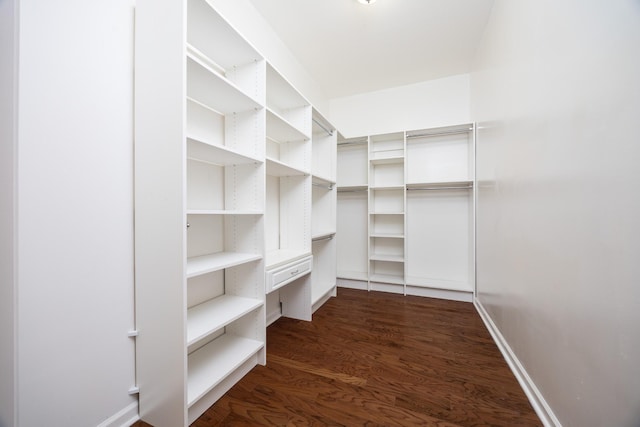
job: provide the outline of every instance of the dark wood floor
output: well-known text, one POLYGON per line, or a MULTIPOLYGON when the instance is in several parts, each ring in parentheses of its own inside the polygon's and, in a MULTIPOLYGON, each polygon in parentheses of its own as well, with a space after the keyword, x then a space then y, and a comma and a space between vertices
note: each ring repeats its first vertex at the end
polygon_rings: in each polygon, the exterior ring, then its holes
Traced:
MULTIPOLYGON (((433 299, 345 289, 338 289, 338 298, 333 298, 314 314, 313 323, 281 318, 267 329, 267 366, 255 368, 194 423, 195 427, 230 426, 542 426, 472 304, 433 299)), ((133 426, 149 426, 141 421, 133 426)))

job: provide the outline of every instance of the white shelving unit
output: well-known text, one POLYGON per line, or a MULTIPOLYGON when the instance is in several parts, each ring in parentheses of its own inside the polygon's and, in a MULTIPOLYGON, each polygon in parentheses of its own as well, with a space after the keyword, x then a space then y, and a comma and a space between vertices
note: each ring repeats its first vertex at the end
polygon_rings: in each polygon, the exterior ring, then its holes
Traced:
POLYGON ((339 135, 337 150, 337 233, 336 237, 337 267, 337 275, 341 286, 347 286, 362 289, 368 289, 369 271, 369 256, 368 235, 369 220, 368 205, 369 183, 368 148, 369 141, 368 137, 346 139, 339 135))
POLYGON ((338 282, 340 286, 470 301, 474 291, 474 155, 473 124, 386 134, 340 141, 338 151, 338 282))
POLYGON ((405 261, 404 255, 405 251, 404 233, 405 219, 405 141, 403 132, 369 136, 369 256, 369 289, 404 293, 405 261), (385 237, 392 233, 395 237, 385 237))
POLYGON ((312 146, 311 137, 312 107, 304 97, 272 67, 268 64, 266 78, 267 82, 266 103, 267 108, 266 127, 266 210, 265 214, 266 232, 266 293, 277 291, 282 305, 282 315, 311 321, 311 285, 310 274, 312 270, 311 223, 312 184, 311 169, 312 146))
POLYGON ((408 256, 406 284, 408 292, 470 301, 474 291, 474 168, 474 134, 472 124, 407 132, 407 252, 408 256))
POLYGON ((230 27, 205 0, 179 2, 140 0, 136 6, 136 109, 135 113, 136 203, 135 222, 136 262, 136 322, 138 329, 136 356, 140 417, 154 426, 185 426, 191 423, 255 365, 265 363, 265 260, 264 229, 266 160, 264 141, 266 117, 265 101, 266 61, 230 27))
POLYGON ((311 225, 312 245, 312 251, 315 265, 311 275, 312 291, 312 306, 313 312, 331 297, 336 295, 336 246, 335 242, 336 228, 336 205, 337 201, 336 190, 337 133, 334 128, 318 111, 314 110, 312 116, 312 221, 311 225))

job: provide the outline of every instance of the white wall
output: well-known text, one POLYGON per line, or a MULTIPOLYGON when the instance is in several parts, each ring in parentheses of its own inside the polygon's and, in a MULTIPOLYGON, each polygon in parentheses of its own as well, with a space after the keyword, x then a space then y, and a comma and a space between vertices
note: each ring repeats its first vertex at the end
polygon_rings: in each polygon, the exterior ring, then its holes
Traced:
POLYGON ((413 130, 466 123, 470 122, 470 75, 464 74, 429 81, 341 98, 330 99, 330 120, 345 137, 352 137, 387 133, 406 130, 413 130))
POLYGON ((279 73, 286 77, 289 82, 301 93, 306 97, 317 110, 327 117, 329 107, 327 98, 316 82, 277 35, 267 22, 248 0, 210 0, 210 2, 223 17, 268 60, 279 73))
POLYGON ((17 197, 17 330, 18 334, 17 407, 17 425, 26 427, 40 425, 95 426, 123 411, 112 423, 119 425, 137 413, 136 397, 128 395, 128 389, 135 384, 133 340, 126 335, 133 326, 133 123, 132 119, 133 73, 133 0, 44 2, 37 0, 21 0, 19 19, 19 76, 17 197))
POLYGON ((15 0, 0 1, 0 427, 10 426, 14 425, 15 343, 15 322, 14 299, 15 293, 14 242, 13 234, 15 217, 14 210, 15 163, 14 159, 15 149, 15 77, 16 73, 17 31, 17 5, 15 0))
POLYGON ((555 416, 563 426, 637 426, 640 419, 640 194, 640 147, 637 124, 640 114, 640 3, 636 0, 589 1, 497 0, 479 51, 471 81, 473 118, 478 122, 477 175, 479 184, 477 245, 478 299, 539 391, 555 416))

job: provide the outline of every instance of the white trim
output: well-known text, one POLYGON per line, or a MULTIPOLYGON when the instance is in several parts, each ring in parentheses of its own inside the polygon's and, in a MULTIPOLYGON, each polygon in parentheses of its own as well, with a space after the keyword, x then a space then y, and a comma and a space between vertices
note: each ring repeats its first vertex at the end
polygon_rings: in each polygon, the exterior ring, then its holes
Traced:
POLYGON ((484 323, 516 378, 536 413, 545 427, 562 427, 560 422, 529 375, 526 370, 517 357, 479 300, 475 297, 474 305, 484 323))
POLYGON ((277 310, 273 310, 271 313, 267 313, 266 320, 266 326, 269 326, 276 321, 282 316, 279 306, 277 310))
POLYGON ((136 400, 97 426, 98 427, 128 427, 135 423, 135 422, 139 420, 138 401, 136 400))

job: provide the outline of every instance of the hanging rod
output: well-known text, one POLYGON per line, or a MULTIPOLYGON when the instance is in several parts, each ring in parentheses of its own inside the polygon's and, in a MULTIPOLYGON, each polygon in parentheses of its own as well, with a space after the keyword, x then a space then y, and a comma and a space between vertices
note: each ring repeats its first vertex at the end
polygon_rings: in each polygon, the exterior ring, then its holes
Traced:
POLYGON ((439 136, 443 136, 461 134, 465 134, 473 130, 471 129, 473 128, 467 128, 469 129, 461 130, 451 131, 435 133, 412 134, 406 136, 407 139, 421 138, 426 137, 439 136))
POLYGON ((473 187, 472 185, 469 185, 465 186, 453 186, 431 187, 411 187, 407 188, 407 191, 421 191, 442 190, 461 190, 472 189, 473 187))
POLYGON ((321 128, 329 135, 327 136, 333 136, 334 129, 329 129, 325 126, 319 121, 314 118, 312 118, 312 121, 318 125, 321 128))
POLYGON ((333 185, 331 184, 328 185, 319 183, 312 182, 312 185, 318 187, 330 190, 333 190, 333 185))
POLYGON ((331 235, 322 237, 314 238, 313 237, 312 242, 318 242, 327 240, 331 240, 334 238, 334 234, 331 235))
POLYGON ((367 192, 368 190, 367 186, 363 188, 347 189, 342 189, 338 188, 338 192, 344 193, 351 192, 367 192))
POLYGON ((352 145, 367 144, 368 142, 367 136, 362 138, 360 138, 350 141, 340 142, 336 145, 342 146, 340 145, 352 145))

